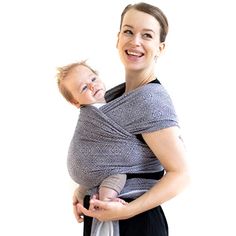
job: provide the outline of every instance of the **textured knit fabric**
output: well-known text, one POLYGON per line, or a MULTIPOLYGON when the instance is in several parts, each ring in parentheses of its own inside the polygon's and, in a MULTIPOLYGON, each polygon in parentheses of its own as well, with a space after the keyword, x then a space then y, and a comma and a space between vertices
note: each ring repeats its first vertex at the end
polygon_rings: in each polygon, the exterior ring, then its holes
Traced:
MULTIPOLYGON (((90 194, 97 191, 97 188, 104 178, 114 174, 123 173, 147 173, 161 171, 163 168, 159 161, 146 144, 137 139, 137 135, 142 133, 155 131, 173 126, 178 126, 177 118, 170 97, 161 84, 148 84, 138 88, 126 94, 119 96, 124 90, 124 84, 122 84, 107 92, 106 96, 107 104, 98 109, 97 107, 90 106, 85 109, 81 108, 79 119, 75 132, 70 145, 68 156, 68 169, 71 176, 77 183, 88 186, 91 190, 90 194)), ((131 198, 135 198, 147 191, 157 182, 156 180, 137 178, 127 180, 126 184, 120 194, 120 197, 131 198)))
POLYGON ((80 184, 85 185, 90 188, 98 186, 104 179, 110 175, 121 173, 128 173, 153 172, 162 170, 163 168, 158 160, 146 144, 137 139, 136 134, 154 131, 169 127, 178 125, 176 115, 169 97, 162 85, 156 84, 148 84, 107 103, 99 109, 93 106, 89 106, 85 108, 81 108, 78 124, 71 142, 68 155, 68 167, 69 173, 74 181, 80 184))

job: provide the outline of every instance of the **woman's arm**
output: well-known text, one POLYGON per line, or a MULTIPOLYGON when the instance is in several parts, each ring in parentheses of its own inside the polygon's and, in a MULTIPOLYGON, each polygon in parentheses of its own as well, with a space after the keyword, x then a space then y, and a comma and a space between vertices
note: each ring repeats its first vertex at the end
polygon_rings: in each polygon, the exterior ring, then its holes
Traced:
POLYGON ((91 200, 91 210, 87 210, 80 204, 77 205, 77 209, 86 215, 97 218, 102 221, 109 220, 113 220, 126 219, 155 207, 167 201, 175 196, 183 190, 188 183, 189 179, 186 161, 185 162, 186 154, 184 145, 180 137, 179 129, 176 127, 170 127, 154 132, 143 134, 144 140, 162 164, 166 171, 165 176, 147 192, 127 205, 123 205, 119 203, 109 202, 102 202, 95 199, 91 200))
POLYGON ((166 174, 162 178, 156 185, 143 195, 130 204, 131 211, 136 215, 142 212, 150 209, 167 201, 175 196, 183 190, 189 182, 188 168, 186 162, 186 153, 183 141, 182 141, 179 128, 175 127, 171 127, 154 132, 150 133, 143 134, 144 139, 153 152, 158 158, 166 171, 166 174))

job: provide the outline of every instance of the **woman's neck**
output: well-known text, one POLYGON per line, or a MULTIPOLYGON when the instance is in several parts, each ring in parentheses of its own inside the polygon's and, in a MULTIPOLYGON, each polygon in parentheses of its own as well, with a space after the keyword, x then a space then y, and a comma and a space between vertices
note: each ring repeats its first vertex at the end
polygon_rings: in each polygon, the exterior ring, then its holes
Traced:
POLYGON ((125 93, 127 93, 137 88, 149 83, 150 82, 156 78, 155 73, 143 73, 139 71, 135 73, 134 72, 130 73, 126 72, 126 88, 125 93))

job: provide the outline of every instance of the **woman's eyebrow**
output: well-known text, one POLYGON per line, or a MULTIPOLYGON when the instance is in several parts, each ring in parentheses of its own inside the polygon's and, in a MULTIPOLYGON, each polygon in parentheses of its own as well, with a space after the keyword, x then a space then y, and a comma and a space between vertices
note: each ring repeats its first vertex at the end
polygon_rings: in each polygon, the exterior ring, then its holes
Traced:
POLYGON ((125 27, 134 28, 130 25, 125 24, 125 25, 122 26, 125 27))
MULTIPOLYGON (((154 30, 146 28, 145 28, 141 30, 144 31, 149 31, 155 33, 154 30)), ((123 25, 123 27, 135 28, 133 26, 129 25, 125 24, 127 25, 123 25)))

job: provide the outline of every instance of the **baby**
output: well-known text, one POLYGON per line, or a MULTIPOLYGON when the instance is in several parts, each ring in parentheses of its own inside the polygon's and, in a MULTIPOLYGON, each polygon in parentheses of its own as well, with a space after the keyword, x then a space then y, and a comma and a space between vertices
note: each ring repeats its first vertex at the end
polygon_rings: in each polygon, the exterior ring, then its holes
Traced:
MULTIPOLYGON (((98 73, 85 63, 87 61, 82 61, 80 62, 74 63, 58 68, 58 72, 57 76, 58 86, 60 91, 66 100, 78 108, 82 107, 86 107, 86 105, 92 105, 100 107, 106 103, 104 95, 106 91, 105 86, 101 79, 98 77, 98 73)), ((124 187, 126 180, 126 174, 115 174, 117 175, 112 175, 103 180, 99 187, 98 196, 99 199, 105 201, 111 201, 111 200, 124 202, 120 198, 119 200, 118 195, 124 187)), ((79 186, 76 191, 77 200, 82 203, 88 189, 86 186, 80 185, 79 186)))

